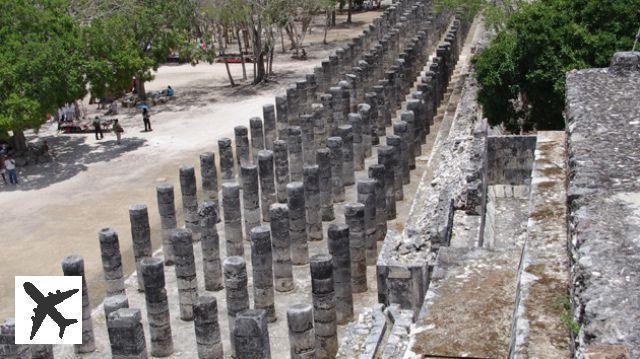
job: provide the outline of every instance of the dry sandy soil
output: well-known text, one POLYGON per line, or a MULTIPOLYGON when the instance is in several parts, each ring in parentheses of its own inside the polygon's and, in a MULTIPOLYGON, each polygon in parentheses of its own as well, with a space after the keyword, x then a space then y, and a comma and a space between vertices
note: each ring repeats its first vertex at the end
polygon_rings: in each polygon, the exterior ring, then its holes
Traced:
MULTIPOLYGON (((155 183, 166 180, 174 184, 179 207, 178 167, 182 164, 194 164, 198 173, 198 155, 203 152, 217 150, 216 140, 221 137, 233 137, 233 126, 248 125, 249 118, 262 115, 262 104, 273 103, 275 95, 282 93, 287 85, 309 73, 333 50, 361 31, 379 12, 354 14, 354 24, 350 26, 341 25, 345 16, 338 16, 338 27, 329 32, 329 45, 322 45, 322 28, 316 28, 307 38, 309 60, 303 61, 291 60, 288 54, 279 54, 274 66, 276 74, 273 82, 255 87, 246 85, 229 88, 224 64, 177 65, 160 67, 154 81, 147 84, 147 91, 163 89, 170 84, 176 91, 176 100, 151 108, 153 132, 142 132, 141 114, 133 110, 121 111, 120 119, 125 129, 122 145, 116 145, 114 134, 107 133, 104 140, 96 142, 92 134, 70 135, 56 135, 55 129, 43 128, 38 135, 30 134, 31 141, 47 140, 57 157, 50 164, 25 167, 19 170, 20 186, 0 186, 0 244, 2 259, 0 266, 0 320, 14 313, 14 275, 61 275, 60 262, 65 255, 78 254, 84 256, 86 276, 93 306, 101 302, 104 292, 97 232, 104 227, 113 227, 119 234, 125 271, 130 274, 134 268, 129 226, 128 205, 148 204, 154 251, 160 247, 159 223, 155 194, 155 183)), ((233 64, 231 69, 237 79, 241 78, 241 66, 233 64)), ((89 106, 88 113, 96 113, 96 106, 89 106)))

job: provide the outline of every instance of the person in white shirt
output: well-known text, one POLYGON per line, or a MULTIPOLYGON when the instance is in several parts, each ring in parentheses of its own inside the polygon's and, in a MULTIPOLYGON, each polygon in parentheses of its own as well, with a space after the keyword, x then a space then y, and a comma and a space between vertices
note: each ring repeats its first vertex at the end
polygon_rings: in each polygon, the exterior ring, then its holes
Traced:
POLYGON ((15 164, 15 160, 10 156, 9 156, 5 159, 4 164, 4 166, 8 174, 10 183, 16 185, 18 184, 17 173, 15 164))

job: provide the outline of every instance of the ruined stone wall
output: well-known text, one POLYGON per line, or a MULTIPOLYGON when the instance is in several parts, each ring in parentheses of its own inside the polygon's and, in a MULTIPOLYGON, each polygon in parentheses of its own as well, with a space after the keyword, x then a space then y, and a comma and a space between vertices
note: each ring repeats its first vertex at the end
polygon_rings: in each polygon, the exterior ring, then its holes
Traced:
POLYGON ((530 183, 536 140, 536 136, 490 136, 488 139, 488 185, 503 184, 517 185, 530 183))

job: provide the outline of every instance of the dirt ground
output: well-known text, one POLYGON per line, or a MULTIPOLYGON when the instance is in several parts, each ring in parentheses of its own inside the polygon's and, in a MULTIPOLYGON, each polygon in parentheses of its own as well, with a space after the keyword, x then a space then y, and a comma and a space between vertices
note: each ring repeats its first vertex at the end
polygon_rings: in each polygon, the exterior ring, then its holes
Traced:
MULTIPOLYGON (((243 84, 234 88, 229 87, 224 64, 172 65, 160 67, 154 80, 146 85, 148 91, 160 90, 171 84, 177 97, 171 102, 151 108, 152 132, 142 132, 143 126, 139 110, 122 109, 119 118, 125 130, 122 145, 116 145, 114 135, 106 132, 104 140, 96 141, 92 134, 57 135, 54 127, 46 126, 37 134, 30 134, 29 139, 34 142, 47 140, 55 155, 54 162, 19 169, 20 186, 0 186, 0 244, 2 259, 0 266, 0 319, 14 315, 14 275, 61 275, 60 262, 65 255, 78 254, 83 256, 92 305, 98 305, 104 294, 98 238, 97 233, 101 228, 110 227, 118 231, 125 271, 130 274, 134 268, 127 207, 134 204, 146 204, 149 208, 154 252, 160 247, 159 221, 155 195, 155 183, 166 180, 174 184, 179 211, 178 167, 182 164, 194 164, 198 173, 198 154, 207 151, 217 151, 217 138, 232 137, 235 125, 248 125, 250 117, 262 115, 262 105, 274 102, 274 96, 283 93, 287 85, 309 73, 337 47, 362 31, 363 27, 379 16, 378 12, 355 13, 353 26, 342 25, 346 16, 337 17, 338 27, 328 32, 329 45, 322 45, 322 28, 317 27, 306 37, 308 61, 296 61, 278 51, 274 67, 274 81, 256 87, 243 84)), ((235 79, 241 79, 241 64, 231 64, 235 79)), ((87 106, 87 114, 96 114, 95 105, 87 106)), ((251 63, 247 71, 251 76, 251 63)))

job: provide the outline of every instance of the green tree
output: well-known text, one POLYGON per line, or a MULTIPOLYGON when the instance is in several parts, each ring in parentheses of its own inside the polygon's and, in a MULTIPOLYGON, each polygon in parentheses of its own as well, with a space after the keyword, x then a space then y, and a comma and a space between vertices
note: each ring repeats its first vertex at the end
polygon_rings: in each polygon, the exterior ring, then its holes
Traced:
POLYGON ((30 128, 38 129, 44 122, 48 113, 54 113, 60 106, 85 96, 87 80, 84 75, 85 60, 78 28, 69 14, 69 9, 65 1, 59 0, 0 0, 0 89, 0 136, 7 137, 10 130, 14 133, 14 147, 19 151, 26 149, 26 145, 23 131, 30 128))

